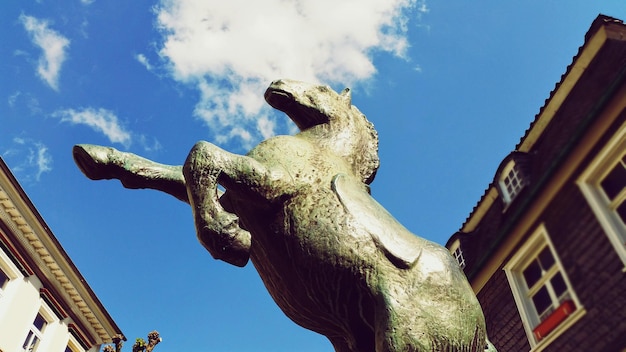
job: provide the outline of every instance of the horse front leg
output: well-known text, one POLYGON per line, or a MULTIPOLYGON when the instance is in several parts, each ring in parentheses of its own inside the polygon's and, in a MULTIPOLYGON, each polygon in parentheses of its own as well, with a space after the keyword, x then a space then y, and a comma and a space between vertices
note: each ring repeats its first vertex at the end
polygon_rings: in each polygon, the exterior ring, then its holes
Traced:
POLYGON ((161 164, 128 152, 122 152, 111 147, 86 144, 74 145, 72 153, 74 160, 81 171, 89 178, 93 180, 112 179, 119 179, 124 187, 132 189, 155 189, 169 194, 184 202, 188 203, 186 186, 181 166, 161 164))
POLYGON ((183 170, 189 201, 192 208, 197 235, 199 240, 215 259, 220 259, 237 266, 245 266, 249 258, 249 254, 251 243, 251 234, 239 226, 239 220, 238 216, 225 210, 219 200, 217 188, 221 180, 228 184, 237 183, 240 188, 245 188, 252 192, 257 188, 262 189, 261 185, 267 171, 261 164, 251 158, 230 153, 210 143, 202 141, 197 143, 190 152, 183 166, 183 170))

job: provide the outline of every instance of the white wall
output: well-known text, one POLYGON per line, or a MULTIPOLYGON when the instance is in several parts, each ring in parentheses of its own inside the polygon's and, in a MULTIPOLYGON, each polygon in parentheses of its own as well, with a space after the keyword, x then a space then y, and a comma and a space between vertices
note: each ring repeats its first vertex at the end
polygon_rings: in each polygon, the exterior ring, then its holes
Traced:
MULTIPOLYGON (((69 317, 61 321, 40 297, 40 291, 42 284, 36 276, 24 277, 15 266, 4 252, 0 249, 0 267, 11 279, 0 292, 0 350, 4 352, 20 351, 28 333, 38 312, 42 314, 48 323, 45 328, 37 352, 64 352, 71 337, 68 326, 72 321, 69 317)), ((97 352, 100 346, 96 346, 89 352, 97 352)), ((73 343, 75 347, 80 345, 73 343)))

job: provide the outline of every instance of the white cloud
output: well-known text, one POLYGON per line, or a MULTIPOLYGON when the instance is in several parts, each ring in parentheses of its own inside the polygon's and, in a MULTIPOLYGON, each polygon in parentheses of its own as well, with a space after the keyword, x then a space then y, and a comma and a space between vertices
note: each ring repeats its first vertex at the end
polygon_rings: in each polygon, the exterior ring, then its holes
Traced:
POLYGON ((138 141, 138 142, 142 147, 145 151, 150 152, 158 151, 162 149, 162 147, 159 141, 155 138, 151 139, 142 134, 140 134, 135 138, 139 140, 138 141))
POLYGON ((18 18, 30 36, 33 43, 44 51, 38 61, 37 74, 53 89, 58 91, 58 79, 61 67, 66 58, 66 50, 70 44, 69 40, 61 35, 57 32, 49 28, 49 23, 45 20, 40 20, 31 16, 22 15, 18 18))
POLYGON ((263 110, 263 91, 272 80, 279 78, 290 78, 313 82, 336 83, 349 86, 372 77, 377 72, 371 57, 374 52, 382 51, 404 58, 408 44, 406 37, 409 9, 420 13, 428 12, 424 0, 233 0, 229 1, 209 0, 161 0, 160 6, 156 8, 158 25, 164 37, 159 54, 168 62, 171 75, 176 80, 194 85, 200 92, 201 96, 194 113, 206 122, 221 140, 238 137, 243 140, 264 138, 274 133, 276 125, 263 110))
POLYGON ((10 95, 8 99, 7 98, 8 105, 12 108, 14 107, 17 100, 22 93, 20 92, 22 91, 16 91, 14 94, 10 95))
POLYGON ((16 165, 11 165, 13 172, 23 174, 22 179, 28 181, 39 181, 43 173, 52 171, 52 158, 49 153, 47 146, 40 142, 28 138, 16 137, 12 141, 12 146, 8 149, 4 150, 2 154, 4 158, 9 159, 8 162, 16 161, 16 165))
POLYGON ((141 54, 137 54, 136 56, 135 54, 135 59, 145 67, 148 71, 152 71, 153 70, 153 66, 150 63, 145 55, 141 54))
POLYGON ((29 93, 23 93, 18 90, 13 94, 8 97, 7 102, 10 108, 15 108, 20 105, 24 105, 32 115, 37 115, 43 113, 39 103, 38 99, 34 97, 29 93))
POLYGON ((95 0, 80 0, 80 2, 84 5, 88 5, 92 4, 95 0))
POLYGON ((61 122, 68 122, 72 124, 80 124, 88 126, 94 130, 102 133, 113 143, 118 143, 128 148, 132 142, 131 133, 125 130, 118 120, 117 116, 111 111, 104 109, 85 108, 81 110, 67 109, 58 111, 53 114, 53 116, 61 118, 61 122))
POLYGON ((31 155, 30 162, 37 166, 37 172, 35 177, 38 182, 42 173, 52 171, 52 159, 48 152, 48 148, 44 145, 38 142, 35 146, 36 148, 31 155))
POLYGON ((270 138, 271 137, 275 127, 275 122, 269 119, 265 116, 261 116, 257 121, 257 128, 261 134, 264 139, 270 138))

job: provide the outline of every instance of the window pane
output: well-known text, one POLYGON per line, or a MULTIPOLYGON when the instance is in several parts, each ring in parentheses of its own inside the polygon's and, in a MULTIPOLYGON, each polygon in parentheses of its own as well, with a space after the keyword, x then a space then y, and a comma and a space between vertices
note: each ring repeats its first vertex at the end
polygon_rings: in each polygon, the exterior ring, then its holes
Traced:
POLYGON ((624 201, 618 206, 616 210, 621 219, 624 224, 626 224, 626 201, 624 201))
POLYGON ((23 346, 21 347, 26 351, 32 352, 36 351, 36 349, 39 343, 39 338, 35 335, 34 335, 33 331, 29 331, 29 332, 23 346))
POLYGON ((567 291, 567 287, 563 278, 560 272, 559 272, 551 279, 551 283, 557 297, 561 297, 567 291))
POLYGON ((554 259, 550 250, 548 246, 546 246, 541 252, 538 257, 542 267, 544 271, 548 270, 552 267, 554 263, 554 259))
POLYGON ((28 351, 33 351, 33 352, 37 350, 37 346, 38 346, 40 341, 38 337, 36 336, 35 336, 30 346, 29 347, 28 351))
POLYGON ((510 175, 505 179, 505 183, 507 186, 507 190, 510 192, 514 191, 517 187, 519 184, 518 180, 512 175, 510 175))
POLYGON ((0 270, 0 289, 4 288, 5 284, 9 281, 9 277, 6 274, 1 268, 0 270))
POLYGON ((523 275, 527 284, 527 287, 530 288, 542 277, 541 268, 537 260, 535 260, 523 271, 523 275))
POLYGON ((609 199, 613 200, 626 185, 626 170, 621 163, 618 163, 605 178, 600 184, 609 199))
POLYGON ((465 267, 465 263, 464 259, 463 254, 460 247, 458 247, 454 252, 454 256, 458 263, 461 268, 463 268, 465 267))
POLYGON ((39 331, 43 331, 44 326, 45 328, 46 323, 45 319, 38 313, 33 324, 39 331))
POLYGON ((25 349, 30 345, 32 341, 31 341, 33 336, 33 332, 31 331, 30 330, 27 336, 22 348, 25 349))
POLYGON ((551 307, 552 303, 547 289, 544 285, 532 298, 533 304, 534 304, 537 312, 540 316, 548 309, 551 307))
POLYGON ((516 195, 521 188, 522 186, 516 167, 514 166, 509 173, 504 179, 504 183, 511 199, 516 195))

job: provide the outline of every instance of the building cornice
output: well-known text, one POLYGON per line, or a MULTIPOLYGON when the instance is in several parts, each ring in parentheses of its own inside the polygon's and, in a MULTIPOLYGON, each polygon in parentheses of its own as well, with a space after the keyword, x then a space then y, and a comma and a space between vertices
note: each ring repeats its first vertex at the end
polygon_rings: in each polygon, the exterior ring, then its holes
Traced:
POLYGON ((2 159, 0 157, 0 218, 10 233, 4 234, 9 242, 7 246, 12 247, 12 255, 19 261, 19 265, 32 271, 42 282, 45 290, 58 299, 57 303, 60 309, 67 313, 73 320, 77 329, 87 338, 89 343, 93 345, 107 343, 117 334, 122 333, 96 296, 35 208, 2 159))

